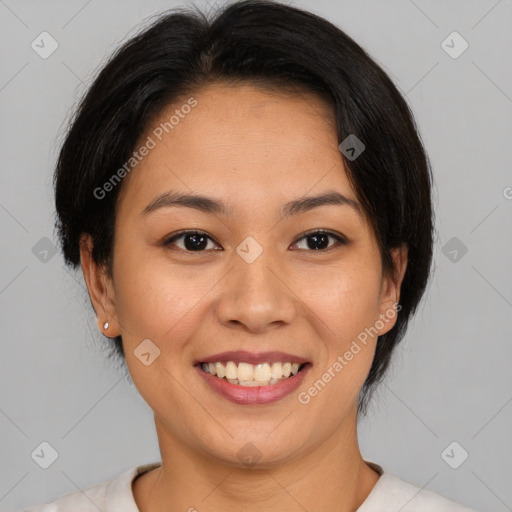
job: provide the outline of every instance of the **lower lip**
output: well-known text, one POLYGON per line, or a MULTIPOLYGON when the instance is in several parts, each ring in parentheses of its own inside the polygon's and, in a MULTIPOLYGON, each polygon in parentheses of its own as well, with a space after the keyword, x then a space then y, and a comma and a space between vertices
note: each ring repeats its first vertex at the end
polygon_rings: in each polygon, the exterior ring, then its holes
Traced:
POLYGON ((237 404, 243 405, 266 404, 274 402, 290 394, 300 385, 312 364, 307 363, 302 370, 295 375, 288 378, 273 385, 249 387, 232 384, 225 380, 212 375, 202 370, 201 365, 196 365, 195 368, 208 385, 217 393, 227 399, 237 404))

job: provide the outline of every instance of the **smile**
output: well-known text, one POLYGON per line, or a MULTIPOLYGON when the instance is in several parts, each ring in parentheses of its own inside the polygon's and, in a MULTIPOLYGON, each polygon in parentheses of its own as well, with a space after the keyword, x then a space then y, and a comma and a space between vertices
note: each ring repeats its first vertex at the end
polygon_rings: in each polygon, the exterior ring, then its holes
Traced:
POLYGON ((201 368, 204 372, 235 385, 250 387, 274 385, 295 375, 306 365, 289 362, 280 362, 253 364, 245 362, 241 362, 237 364, 233 361, 222 362, 221 361, 207 363, 205 362, 201 364, 201 368))

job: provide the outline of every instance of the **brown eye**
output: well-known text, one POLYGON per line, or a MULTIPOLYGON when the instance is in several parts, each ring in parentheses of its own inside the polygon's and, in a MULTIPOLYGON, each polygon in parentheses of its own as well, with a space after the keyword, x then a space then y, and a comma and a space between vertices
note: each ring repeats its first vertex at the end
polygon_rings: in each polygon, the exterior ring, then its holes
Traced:
POLYGON ((203 252, 212 248, 207 248, 208 242, 214 240, 204 232, 193 230, 195 231, 183 231, 174 235, 170 238, 166 239, 163 246, 178 245, 174 243, 178 240, 183 239, 183 246, 179 247, 180 250, 188 252, 203 252))
MULTIPOLYGON (((302 240, 306 240, 306 249, 317 251, 323 251, 331 248, 337 244, 329 245, 329 238, 336 240, 338 243, 338 245, 345 245, 348 243, 344 237, 329 231, 317 230, 315 231, 309 232, 302 236, 295 244, 296 245, 302 240)), ((299 249, 303 251, 304 247, 299 249)))

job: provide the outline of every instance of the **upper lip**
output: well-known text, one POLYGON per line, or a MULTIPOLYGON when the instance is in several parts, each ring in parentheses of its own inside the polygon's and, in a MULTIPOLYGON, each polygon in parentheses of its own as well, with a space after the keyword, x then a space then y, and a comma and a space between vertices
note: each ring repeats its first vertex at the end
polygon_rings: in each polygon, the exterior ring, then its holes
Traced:
POLYGON ((277 351, 267 352, 253 353, 246 351, 228 351, 197 359, 194 363, 194 365, 205 363, 225 362, 232 361, 236 363, 244 362, 252 364, 256 364, 280 362, 288 362, 301 364, 309 362, 308 360, 302 357, 283 352, 275 352, 277 351))

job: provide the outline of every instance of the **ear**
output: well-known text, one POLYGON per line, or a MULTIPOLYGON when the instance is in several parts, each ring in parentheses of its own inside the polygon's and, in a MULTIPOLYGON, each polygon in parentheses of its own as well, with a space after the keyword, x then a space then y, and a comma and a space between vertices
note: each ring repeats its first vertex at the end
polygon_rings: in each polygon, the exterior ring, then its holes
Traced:
POLYGON ((403 245, 399 247, 390 250, 393 261, 393 271, 384 276, 381 287, 380 308, 380 315, 378 325, 384 324, 378 335, 382 335, 389 331, 396 323, 397 314, 400 309, 399 303, 401 286, 407 266, 408 258, 408 250, 407 246, 403 245))
POLYGON ((115 337, 119 335, 120 331, 117 317, 114 288, 112 280, 108 275, 107 268, 103 265, 98 265, 92 256, 93 242, 90 234, 84 234, 80 239, 80 253, 82 270, 87 286, 90 298, 97 316, 97 320, 99 329, 105 336, 111 337, 115 337), (108 330, 104 329, 105 322, 109 323, 108 330))

